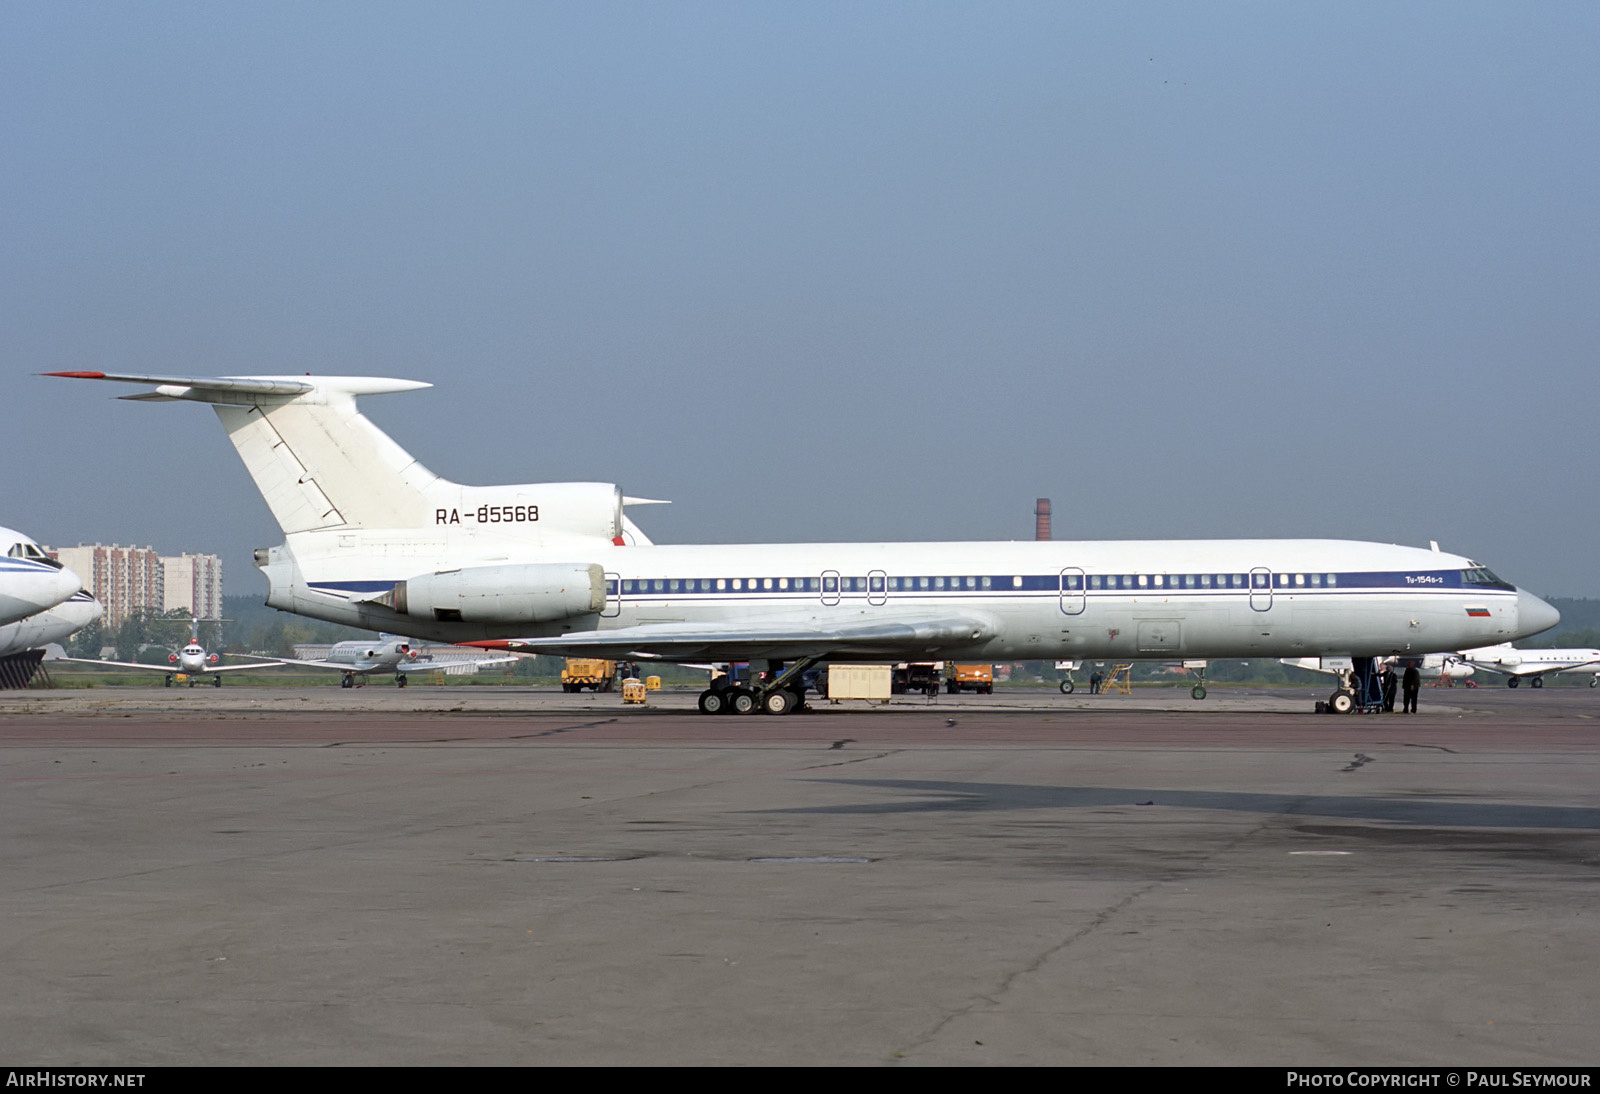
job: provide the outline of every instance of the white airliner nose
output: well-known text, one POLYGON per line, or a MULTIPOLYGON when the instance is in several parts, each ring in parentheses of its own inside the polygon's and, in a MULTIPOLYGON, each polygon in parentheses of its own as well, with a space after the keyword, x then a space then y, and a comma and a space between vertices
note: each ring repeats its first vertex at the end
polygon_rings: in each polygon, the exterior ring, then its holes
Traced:
POLYGON ((97 619, 103 614, 103 608, 98 600, 90 598, 85 600, 69 600, 56 608, 55 613, 63 619, 64 623, 72 627, 73 631, 80 629, 97 619))
POLYGON ((1516 637, 1523 638, 1534 635, 1556 626, 1560 621, 1560 612, 1543 600, 1525 590, 1518 588, 1517 593, 1517 620, 1516 637))
POLYGON ((77 593, 82 589, 82 583, 79 577, 69 569, 63 568, 56 572, 51 583, 49 596, 56 598, 50 601, 50 606, 61 603, 77 593))
POLYGON ((0 623, 8 623, 49 609, 66 600, 80 589, 81 583, 75 574, 66 569, 48 570, 42 568, 22 574, 7 574, 10 579, 6 592, 0 593, 0 623))

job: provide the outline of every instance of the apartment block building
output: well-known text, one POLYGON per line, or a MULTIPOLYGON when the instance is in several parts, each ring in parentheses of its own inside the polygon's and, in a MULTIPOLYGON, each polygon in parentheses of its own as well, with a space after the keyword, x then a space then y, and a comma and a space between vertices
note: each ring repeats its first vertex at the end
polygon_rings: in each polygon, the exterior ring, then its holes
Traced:
POLYGON ((97 544, 81 544, 75 547, 47 548, 47 552, 75 572, 104 607, 103 626, 118 627, 136 610, 141 609, 162 613, 182 607, 201 619, 221 617, 222 595, 221 558, 203 553, 161 557, 153 548, 97 544))

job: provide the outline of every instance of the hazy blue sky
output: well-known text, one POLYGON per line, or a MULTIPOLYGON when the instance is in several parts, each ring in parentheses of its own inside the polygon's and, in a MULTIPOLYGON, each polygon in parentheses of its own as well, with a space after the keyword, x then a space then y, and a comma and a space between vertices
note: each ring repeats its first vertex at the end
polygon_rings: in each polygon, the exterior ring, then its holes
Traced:
POLYGON ((1594 405, 1600 324, 1600 9, 1595 3, 1082 4, 1060 3, 30 3, 0 2, 0 348, 7 364, 0 416, 1 520, 49 542, 111 541, 223 553, 230 592, 265 592, 248 550, 282 540, 209 409, 114 402, 122 390, 31 375, 75 368, 203 374, 312 371, 432 380, 434 390, 368 400, 368 413, 430 467, 462 482, 598 479, 675 504, 634 514, 660 542, 1031 538, 1033 498, 1052 497, 1059 538, 1332 536, 1445 546, 1545 595, 1597 596, 1594 405))

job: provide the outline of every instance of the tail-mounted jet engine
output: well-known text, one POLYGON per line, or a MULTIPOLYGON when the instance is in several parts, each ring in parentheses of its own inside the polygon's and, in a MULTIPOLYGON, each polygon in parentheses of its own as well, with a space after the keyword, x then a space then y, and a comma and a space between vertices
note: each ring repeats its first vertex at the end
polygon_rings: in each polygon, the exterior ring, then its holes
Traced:
POLYGON ((606 587, 603 568, 597 564, 522 564, 463 568, 421 575, 397 583, 391 594, 380 599, 400 614, 446 622, 497 624, 544 623, 602 611, 606 601, 606 587))

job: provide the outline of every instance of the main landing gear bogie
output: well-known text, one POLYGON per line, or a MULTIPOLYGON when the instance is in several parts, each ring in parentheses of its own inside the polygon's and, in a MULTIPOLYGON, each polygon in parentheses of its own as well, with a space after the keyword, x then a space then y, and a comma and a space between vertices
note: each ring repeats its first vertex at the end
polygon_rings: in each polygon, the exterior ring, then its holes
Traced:
POLYGON ((820 659, 802 658, 792 663, 781 672, 774 668, 775 677, 754 686, 738 685, 708 688, 700 694, 697 704, 700 711, 706 714, 747 714, 759 711, 771 715, 787 715, 807 708, 803 675, 820 659))
POLYGON ((697 707, 704 714, 749 714, 758 711, 771 715, 786 715, 805 707, 804 695, 794 688, 776 687, 760 692, 742 686, 722 689, 708 689, 700 694, 697 707))

